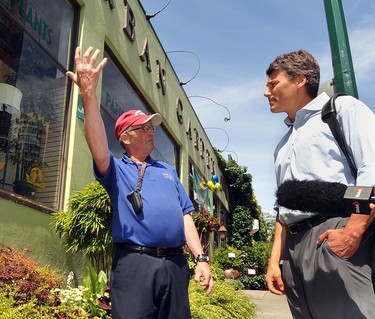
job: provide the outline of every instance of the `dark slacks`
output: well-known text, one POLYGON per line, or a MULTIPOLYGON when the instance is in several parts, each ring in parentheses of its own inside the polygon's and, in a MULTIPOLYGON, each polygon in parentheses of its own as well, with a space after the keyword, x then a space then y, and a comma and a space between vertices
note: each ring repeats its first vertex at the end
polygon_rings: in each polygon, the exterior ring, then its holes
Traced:
POLYGON ((116 249, 111 272, 110 283, 110 295, 112 306, 112 319, 190 319, 191 317, 188 296, 189 272, 188 265, 186 259, 183 255, 168 257, 157 257, 136 252, 130 252, 125 249, 116 249))

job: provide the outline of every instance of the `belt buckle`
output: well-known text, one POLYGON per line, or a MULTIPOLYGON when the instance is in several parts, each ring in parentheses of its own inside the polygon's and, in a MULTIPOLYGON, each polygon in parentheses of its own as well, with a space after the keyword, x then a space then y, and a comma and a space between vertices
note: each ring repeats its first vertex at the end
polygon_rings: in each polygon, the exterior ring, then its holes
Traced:
POLYGON ((299 233, 304 230, 302 227, 301 223, 299 222, 295 223, 294 223, 287 226, 287 231, 288 229, 289 234, 294 235, 299 233))
POLYGON ((287 229, 290 234, 293 235, 297 234, 300 231, 296 229, 299 227, 296 227, 296 223, 292 223, 294 224, 287 225, 287 229))
POLYGON ((156 256, 159 257, 167 257, 168 255, 168 248, 157 248, 156 251, 156 256))

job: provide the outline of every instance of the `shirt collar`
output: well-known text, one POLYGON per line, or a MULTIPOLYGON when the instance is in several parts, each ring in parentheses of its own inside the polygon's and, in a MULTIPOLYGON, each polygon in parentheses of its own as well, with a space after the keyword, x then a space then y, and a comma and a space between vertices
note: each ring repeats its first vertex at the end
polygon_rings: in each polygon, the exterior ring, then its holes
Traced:
POLYGON ((296 113, 296 118, 294 122, 288 117, 284 118, 284 123, 289 127, 293 126, 296 121, 306 117, 313 113, 320 111, 321 111, 322 107, 329 99, 329 97, 326 92, 323 92, 307 104, 296 113))
POLYGON ((297 112, 297 115, 300 111, 302 113, 306 111, 308 112, 311 111, 321 111, 322 107, 329 99, 329 97, 326 92, 323 92, 320 94, 314 99, 307 104, 301 109, 297 112))
MULTIPOLYGON (((126 163, 129 164, 134 164, 134 163, 126 153, 125 151, 123 154, 122 160, 126 163)), ((151 157, 151 155, 149 155, 146 160, 147 167, 148 165, 152 165, 156 160, 151 157)))

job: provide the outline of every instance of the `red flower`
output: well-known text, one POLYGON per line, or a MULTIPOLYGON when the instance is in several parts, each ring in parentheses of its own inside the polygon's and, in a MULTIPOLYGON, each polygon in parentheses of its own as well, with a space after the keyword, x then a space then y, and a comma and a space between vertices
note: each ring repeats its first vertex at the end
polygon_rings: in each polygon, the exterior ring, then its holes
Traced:
POLYGON ((217 217, 211 216, 209 212, 205 210, 202 210, 202 212, 197 212, 193 214, 193 219, 197 229, 199 233, 203 233, 217 230, 220 226, 219 220, 217 217))

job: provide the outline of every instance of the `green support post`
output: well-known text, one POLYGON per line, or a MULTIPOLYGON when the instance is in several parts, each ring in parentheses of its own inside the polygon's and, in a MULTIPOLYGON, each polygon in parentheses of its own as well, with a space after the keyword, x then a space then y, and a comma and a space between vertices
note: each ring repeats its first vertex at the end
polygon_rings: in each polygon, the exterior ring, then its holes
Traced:
POLYGON ((345 19, 343 11, 342 0, 324 0, 324 4, 331 48, 332 64, 333 62, 334 80, 335 92, 342 92, 355 97, 358 98, 358 93, 356 83, 349 42, 347 32, 345 19))

